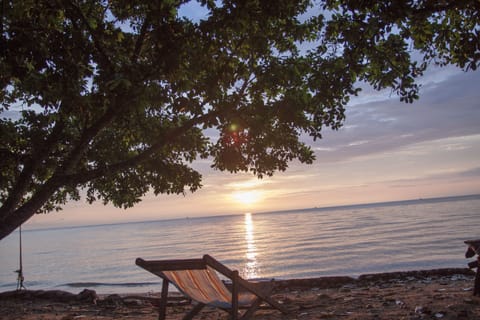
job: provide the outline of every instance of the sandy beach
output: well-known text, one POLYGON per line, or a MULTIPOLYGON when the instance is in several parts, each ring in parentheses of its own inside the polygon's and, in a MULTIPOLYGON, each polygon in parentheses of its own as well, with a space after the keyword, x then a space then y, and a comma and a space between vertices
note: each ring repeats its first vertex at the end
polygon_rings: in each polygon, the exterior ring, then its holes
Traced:
MULTIPOLYGON (((265 307, 256 312, 253 319, 420 319, 480 319, 480 298, 472 295, 474 274, 466 269, 442 269, 436 270, 389 273, 362 276, 356 279, 345 277, 333 277, 278 281, 274 298, 289 309, 290 313, 285 315, 275 310, 265 307)), ((157 319, 158 292, 136 295, 98 295, 90 289, 78 294, 73 294, 60 291, 29 291, 17 292, 13 291, 0 293, 0 318, 5 320, 22 319, 28 320, 39 319, 56 319, 60 320, 79 319, 157 319)), ((167 319, 180 319, 191 306, 189 302, 174 296, 167 310, 167 319)), ((206 307, 195 319, 229 319, 225 312, 206 307)))

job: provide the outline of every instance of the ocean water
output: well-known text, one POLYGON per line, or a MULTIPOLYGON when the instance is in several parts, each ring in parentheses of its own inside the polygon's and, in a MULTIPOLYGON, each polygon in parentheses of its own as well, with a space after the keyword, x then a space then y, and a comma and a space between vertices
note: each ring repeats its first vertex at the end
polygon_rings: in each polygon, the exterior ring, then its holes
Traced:
MULTIPOLYGON (((76 293, 86 288, 94 289, 99 293, 122 293, 157 292, 161 290, 161 280, 135 265, 135 258, 161 259, 199 258, 208 253, 233 269, 237 269, 245 278, 271 278, 282 279, 345 275, 356 277, 362 274, 453 267, 466 267, 464 239, 480 238, 480 196, 468 196, 329 208, 318 208, 279 212, 158 221, 26 231, 22 232, 24 285, 29 289, 59 289, 76 293)), ((16 273, 19 263, 18 231, 0 242, 0 291, 16 289, 16 273)))

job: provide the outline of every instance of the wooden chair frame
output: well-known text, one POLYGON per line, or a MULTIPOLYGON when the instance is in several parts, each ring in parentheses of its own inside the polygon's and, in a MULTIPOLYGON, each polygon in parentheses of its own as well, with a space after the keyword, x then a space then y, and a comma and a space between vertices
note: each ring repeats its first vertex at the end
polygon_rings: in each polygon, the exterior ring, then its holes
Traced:
MULTIPOLYGON (((240 307, 238 299, 239 293, 242 289, 254 294, 256 297, 240 319, 249 319, 262 303, 266 302, 286 315, 287 310, 269 296, 273 288, 272 282, 250 282, 240 277, 238 271, 230 269, 209 255, 204 255, 202 259, 164 260, 153 260, 147 261, 140 258, 136 258, 136 264, 148 271, 162 278, 163 281, 162 286, 161 299, 159 307, 159 320, 165 320, 169 285, 170 281, 165 275, 163 271, 200 270, 210 267, 227 278, 232 282, 231 293, 231 308, 220 308, 230 314, 232 320, 237 320, 239 316, 238 312, 240 307)), ((191 319, 202 310, 205 304, 196 300, 197 304, 184 316, 183 320, 191 319)))

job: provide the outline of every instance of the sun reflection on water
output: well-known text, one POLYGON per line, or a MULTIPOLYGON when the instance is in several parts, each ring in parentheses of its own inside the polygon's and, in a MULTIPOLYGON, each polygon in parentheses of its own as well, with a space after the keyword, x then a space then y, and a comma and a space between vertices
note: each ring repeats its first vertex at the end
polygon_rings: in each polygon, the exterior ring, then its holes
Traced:
POLYGON ((255 243, 254 234, 254 229, 252 217, 252 213, 245 213, 245 229, 246 251, 246 257, 247 261, 243 271, 243 275, 248 279, 257 278, 258 276, 258 270, 259 268, 257 260, 257 248, 255 243))

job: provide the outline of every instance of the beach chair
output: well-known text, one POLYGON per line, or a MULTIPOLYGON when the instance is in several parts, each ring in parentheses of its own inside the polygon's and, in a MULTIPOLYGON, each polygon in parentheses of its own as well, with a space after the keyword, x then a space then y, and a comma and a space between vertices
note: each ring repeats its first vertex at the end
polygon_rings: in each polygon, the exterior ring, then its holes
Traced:
POLYGON ((221 309, 229 313, 231 319, 248 319, 260 306, 264 302, 284 313, 288 313, 286 309, 270 297, 274 282, 249 282, 239 276, 238 271, 230 269, 209 255, 205 255, 202 259, 172 260, 153 260, 147 261, 140 258, 136 258, 136 264, 163 279, 162 289, 159 310, 159 319, 165 319, 169 283, 175 285, 180 292, 197 303, 182 319, 191 319, 207 305, 221 309), (219 273, 231 281, 231 290, 229 290, 223 281, 219 277, 219 273), (245 312, 239 317, 239 308, 246 308, 245 312))

